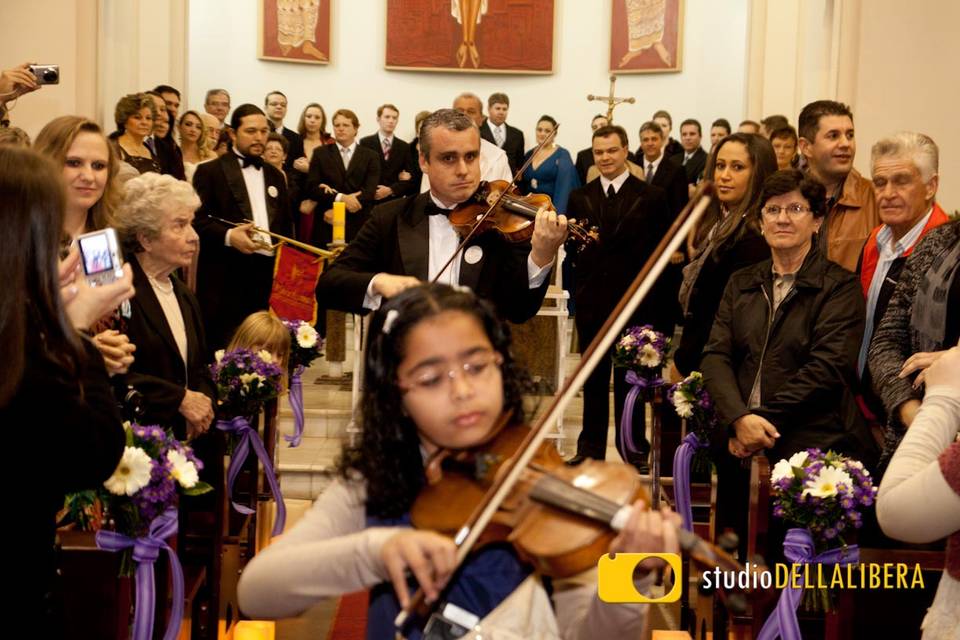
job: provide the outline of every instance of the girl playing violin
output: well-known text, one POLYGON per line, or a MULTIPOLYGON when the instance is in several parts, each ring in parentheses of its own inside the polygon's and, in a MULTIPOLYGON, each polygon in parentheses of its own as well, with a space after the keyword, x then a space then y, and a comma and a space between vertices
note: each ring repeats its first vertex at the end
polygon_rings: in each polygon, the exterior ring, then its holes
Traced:
MULTIPOLYGON (((469 292, 434 284, 411 288, 386 302, 372 318, 361 407, 362 436, 357 446, 345 448, 339 464, 340 473, 300 522, 252 559, 240 579, 239 598, 244 613, 258 618, 294 617, 324 598, 370 588, 367 638, 393 638, 393 622, 401 606, 407 605, 416 584, 425 592, 427 602, 451 603, 479 617, 482 631, 497 629, 497 637, 577 638, 582 637, 637 637, 644 625, 646 604, 605 604, 598 599, 595 569, 569 579, 541 579, 505 544, 490 544, 475 552, 455 571, 456 545, 446 535, 410 528, 409 510, 425 482, 424 460, 439 449, 465 449, 486 441, 505 410, 522 419, 526 378, 511 356, 508 331, 489 305, 469 292)), ((671 511, 649 512, 639 500, 620 534, 610 543, 610 552, 679 552, 674 529, 677 518, 671 511)), ((636 584, 641 593, 653 582, 650 573, 636 584)))

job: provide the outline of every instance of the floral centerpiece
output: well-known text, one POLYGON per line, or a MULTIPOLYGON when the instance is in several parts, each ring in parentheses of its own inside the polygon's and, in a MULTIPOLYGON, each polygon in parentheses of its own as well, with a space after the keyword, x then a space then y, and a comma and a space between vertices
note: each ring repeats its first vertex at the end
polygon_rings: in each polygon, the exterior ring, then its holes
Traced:
POLYGON ((264 350, 256 352, 241 347, 227 352, 220 350, 215 353, 216 362, 211 365, 211 372, 218 391, 218 430, 236 435, 227 472, 227 486, 233 508, 242 514, 253 514, 254 510, 232 500, 233 485, 252 447, 263 466, 265 477, 273 493, 277 509, 277 516, 274 524, 273 535, 279 535, 285 523, 285 509, 281 492, 270 458, 257 431, 251 427, 250 422, 262 409, 266 402, 277 397, 281 390, 283 371, 269 352, 264 350))
POLYGON ((133 638, 137 640, 152 638, 153 630, 155 593, 153 564, 162 549, 169 555, 173 582, 172 602, 174 606, 165 638, 177 636, 183 612, 183 576, 176 554, 165 541, 177 532, 177 495, 199 495, 213 490, 210 485, 199 480, 199 471, 203 466, 188 445, 177 440, 170 431, 159 426, 125 423, 126 441, 124 452, 116 470, 101 488, 72 494, 66 496, 65 509, 71 520, 81 529, 97 531, 96 542, 101 549, 122 552, 121 575, 135 576, 136 598, 133 638))
MULTIPOLYGON (((784 553, 791 562, 800 564, 843 565, 857 563, 859 556, 857 546, 847 543, 848 535, 863 525, 860 510, 873 504, 877 492, 869 472, 860 462, 829 451, 825 453, 815 448, 796 452, 789 458, 778 461, 771 472, 771 488, 773 495, 773 515, 793 525, 784 542, 784 553)), ((800 590, 789 587, 782 593, 776 609, 763 627, 770 633, 776 630, 783 632, 784 620, 795 622, 795 613, 801 599, 800 590)), ((817 588, 803 589, 803 605, 806 610, 831 611, 834 607, 829 589, 817 588)), ((761 632, 761 637, 775 637, 761 632)))
POLYGON ((686 421, 689 428, 687 434, 675 452, 673 466, 676 509, 681 515, 685 529, 692 531, 692 508, 690 494, 690 471, 701 472, 709 471, 709 457, 707 453, 710 433, 717 425, 713 402, 704 384, 702 373, 695 371, 670 388, 667 395, 677 414, 686 421))
POLYGON ((304 425, 304 412, 301 374, 322 354, 323 342, 315 328, 303 320, 282 320, 290 333, 291 345, 289 368, 290 386, 289 402, 294 415, 294 434, 290 436, 284 436, 290 447, 297 447, 301 443, 304 425))
POLYGON ((654 391, 665 383, 660 376, 671 346, 671 340, 662 333, 653 329, 651 325, 629 327, 614 345, 613 359, 614 366, 627 369, 625 376, 626 380, 631 386, 625 399, 620 428, 621 454, 624 460, 629 460, 639 453, 633 441, 633 415, 636 402, 642 392, 646 400, 652 400, 654 391))

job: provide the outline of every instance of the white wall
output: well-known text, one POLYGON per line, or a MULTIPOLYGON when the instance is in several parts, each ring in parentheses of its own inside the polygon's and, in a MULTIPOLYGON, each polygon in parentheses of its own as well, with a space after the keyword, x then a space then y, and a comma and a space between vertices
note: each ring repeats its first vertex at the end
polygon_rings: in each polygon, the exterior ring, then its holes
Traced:
MULTIPOLYGON (((409 72, 385 70, 385 2, 381 0, 332 0, 332 64, 312 65, 257 60, 256 0, 194 0, 189 4, 188 31, 187 103, 201 109, 206 89, 221 86, 231 91, 233 107, 246 101, 261 105, 266 92, 277 88, 289 98, 287 125, 294 128, 304 105, 315 100, 323 104, 328 114, 341 107, 356 110, 361 122, 360 136, 376 131, 375 112, 377 105, 392 101, 401 111, 400 137, 412 138, 414 114, 420 110, 450 106, 456 93, 472 90, 484 99, 495 90, 507 93, 512 101, 509 122, 523 130, 530 147, 537 118, 547 112, 562 124, 558 143, 574 151, 589 145, 589 122, 594 113, 606 111, 604 106, 586 101, 586 95, 608 93, 610 0, 556 0, 555 74, 544 76, 409 72)), ((636 147, 638 127, 658 109, 665 108, 673 115, 676 130, 685 117, 697 117, 707 129, 714 118, 725 117, 736 124, 744 115, 748 0, 685 0, 683 73, 620 75, 616 94, 637 97, 637 104, 619 106, 614 119, 628 129, 632 147, 636 147)))

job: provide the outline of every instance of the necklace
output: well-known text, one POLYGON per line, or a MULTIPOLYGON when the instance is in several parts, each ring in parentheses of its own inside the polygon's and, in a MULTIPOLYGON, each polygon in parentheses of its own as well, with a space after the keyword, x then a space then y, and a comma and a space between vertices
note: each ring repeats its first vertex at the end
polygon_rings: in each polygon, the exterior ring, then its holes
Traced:
POLYGON ((166 277, 164 281, 159 280, 150 275, 147 275, 149 281, 154 288, 164 294, 169 294, 173 292, 174 287, 172 282, 169 277, 166 277))

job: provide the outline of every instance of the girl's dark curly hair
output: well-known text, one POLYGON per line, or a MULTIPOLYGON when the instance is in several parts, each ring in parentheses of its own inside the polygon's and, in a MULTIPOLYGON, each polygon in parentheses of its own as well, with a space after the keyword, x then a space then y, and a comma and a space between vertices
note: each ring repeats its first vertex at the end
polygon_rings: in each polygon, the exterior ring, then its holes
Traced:
POLYGON ((410 331, 423 320, 447 311, 460 311, 478 319, 495 351, 503 356, 502 373, 505 411, 511 411, 517 420, 524 420, 523 394, 531 388, 528 377, 511 356, 509 328, 496 315, 492 306, 469 292, 438 284, 427 284, 407 290, 386 302, 372 317, 365 361, 365 376, 360 404, 362 432, 357 446, 345 445, 338 466, 340 476, 352 481, 359 473, 367 484, 367 515, 383 518, 398 518, 409 510, 423 483, 424 471, 417 428, 403 409, 401 392, 397 385, 397 367, 404 358, 405 340, 410 331), (383 327, 388 315, 392 318, 386 332, 383 327))

